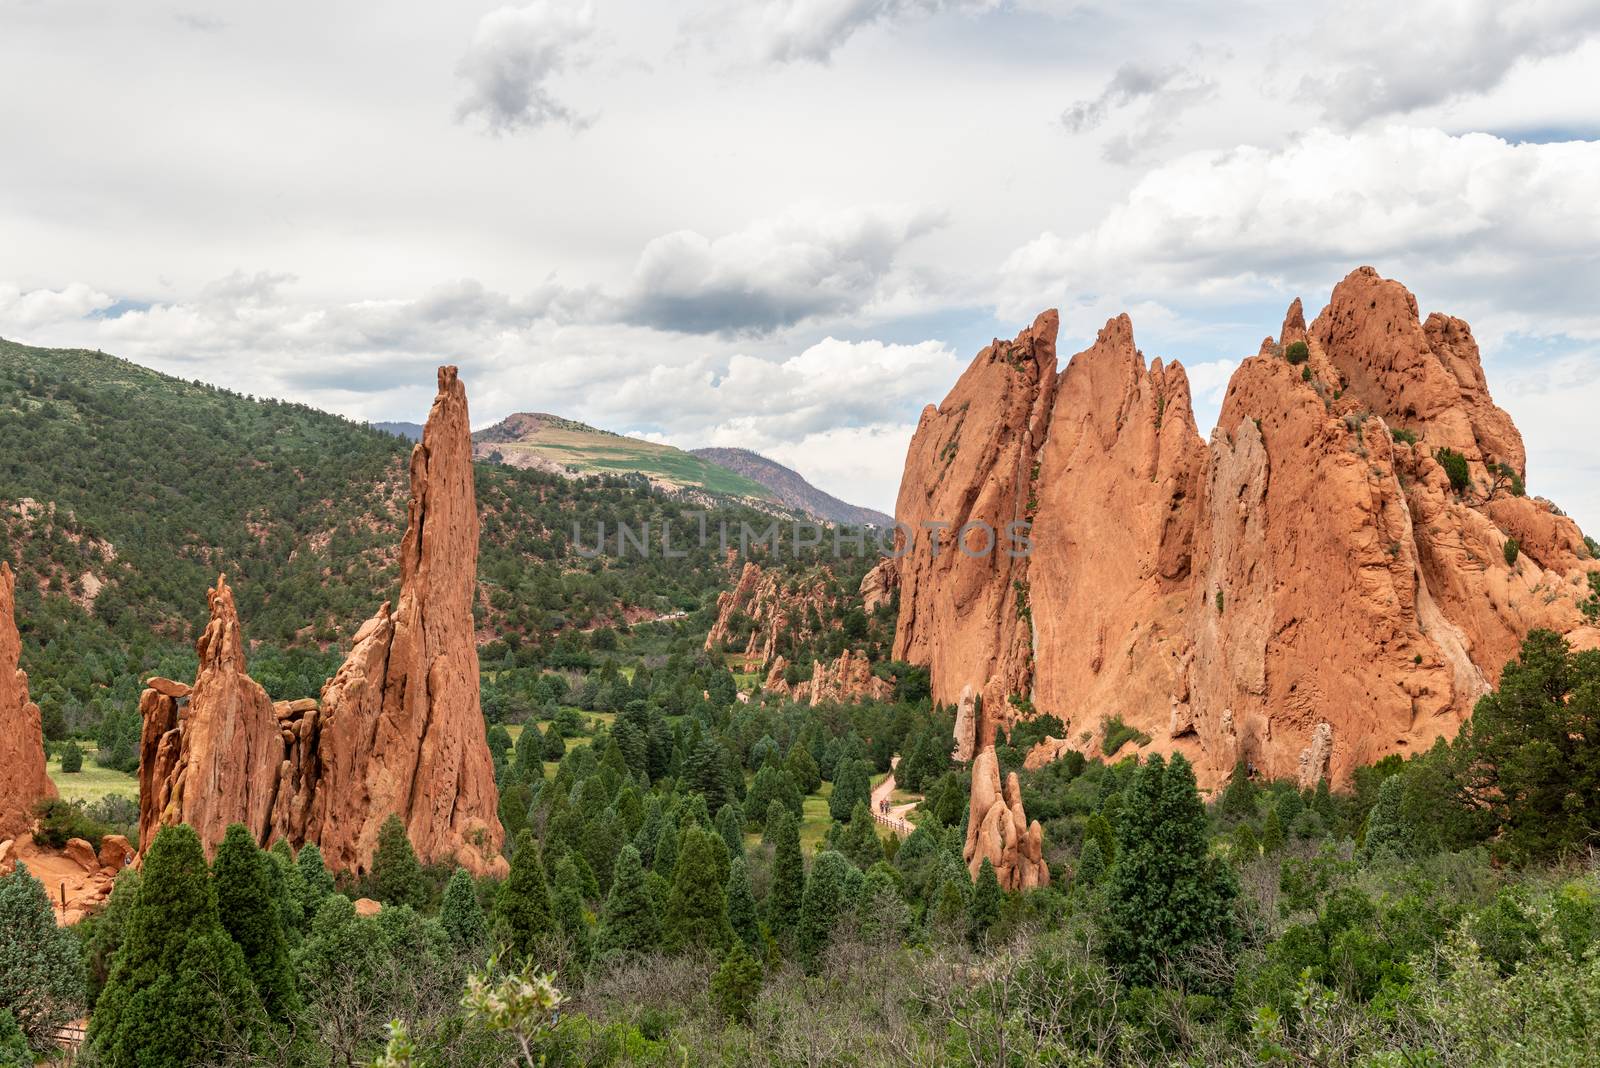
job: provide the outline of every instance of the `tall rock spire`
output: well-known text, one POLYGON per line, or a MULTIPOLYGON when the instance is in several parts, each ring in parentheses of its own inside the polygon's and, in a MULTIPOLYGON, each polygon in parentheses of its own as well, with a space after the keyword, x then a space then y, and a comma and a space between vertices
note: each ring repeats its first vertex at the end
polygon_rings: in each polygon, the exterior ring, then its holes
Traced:
POLYGON ((21 645, 14 615, 14 576, 8 564, 0 561, 0 841, 25 832, 33 821, 32 808, 38 800, 56 797, 56 790, 46 772, 40 709, 29 698, 28 676, 18 667, 21 645))

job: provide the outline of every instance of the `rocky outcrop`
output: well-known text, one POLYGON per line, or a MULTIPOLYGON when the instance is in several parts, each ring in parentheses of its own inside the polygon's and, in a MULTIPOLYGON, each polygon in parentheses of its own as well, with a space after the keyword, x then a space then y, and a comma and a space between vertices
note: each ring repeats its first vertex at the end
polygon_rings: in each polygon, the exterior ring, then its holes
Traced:
POLYGON ((981 749, 973 765, 969 825, 964 855, 970 872, 976 877, 985 858, 990 862, 1003 889, 1022 890, 1049 885, 1049 870, 1042 857, 1042 830, 1038 821, 1027 823, 1016 772, 1009 773, 1002 786, 998 762, 993 745, 981 749))
POLYGON ((833 600, 828 591, 829 574, 823 572, 787 579, 778 571, 764 569, 753 561, 747 561, 734 586, 719 595, 717 618, 707 636, 704 648, 709 651, 721 645, 743 643, 743 660, 746 671, 767 671, 777 656, 781 637, 799 641, 815 633, 813 620, 832 616, 833 600))
MULTIPOLYGON (((897 656, 930 665, 935 700, 952 703, 968 686, 983 696, 974 749, 980 753, 997 726, 1029 707, 1067 722, 1067 737, 1096 743, 1113 715, 1153 738, 1149 751, 1186 753, 1204 787, 1218 784, 1241 757, 1272 777, 1344 780, 1356 766, 1454 734, 1531 628, 1552 628, 1583 648, 1600 642, 1579 608, 1593 562, 1578 527, 1546 502, 1519 495, 1526 461, 1519 433, 1489 396, 1473 335, 1462 321, 1437 314, 1421 322, 1414 297, 1402 286, 1362 267, 1339 284, 1327 308, 1308 326, 1296 300, 1279 331, 1236 370, 1210 441, 1199 439, 1182 366, 1144 360, 1126 316, 1110 320, 1092 345, 1053 376, 1054 314, 1046 313, 1014 345, 985 348, 939 409, 928 409, 910 446, 897 514, 912 523, 1030 516, 1032 553, 1023 561, 913 552, 901 560, 897 656), (1468 460, 1470 485, 1457 491, 1436 456, 1445 448, 1468 460), (1509 537, 1522 547, 1508 564, 1509 537)), ((1029 755, 1029 766, 1065 751, 1069 743, 1054 738, 1029 755)))
MULTIPOLYGON (((896 659, 930 665, 935 702, 954 704, 965 686, 973 686, 987 709, 1006 709, 1009 695, 1032 692, 1034 667, 1028 561, 1009 536, 1011 524, 1032 519, 1039 503, 1040 457, 1055 400, 1057 312, 1047 311, 1012 342, 996 340, 976 357, 942 404, 925 408, 911 443, 896 505, 900 604, 894 652, 896 659)), ((993 742, 980 723, 979 747, 993 742)))
POLYGON ((891 557, 885 557, 864 576, 859 588, 863 609, 869 615, 877 610, 880 606, 890 603, 899 586, 898 561, 891 557))
POLYGON ((887 700, 893 695, 894 687, 892 683, 873 674, 869 663, 864 654, 846 649, 833 662, 825 664, 814 660, 812 677, 805 687, 804 702, 813 706, 827 701, 844 702, 859 700, 887 700))
POLYGON ((56 797, 56 789, 47 775, 40 709, 30 700, 28 675, 19 668, 21 643, 14 616, 14 576, 8 564, 0 561, 0 840, 8 840, 27 831, 33 821, 33 807, 39 800, 56 797))
POLYGON ((409 525, 400 547, 401 591, 393 609, 387 602, 355 634, 352 651, 317 700, 274 702, 245 674, 242 638, 231 594, 222 580, 211 594, 212 621, 197 645, 202 667, 193 687, 154 678, 142 696, 141 821, 146 833, 169 822, 190 822, 213 849, 229 823, 244 822, 263 844, 277 838, 318 844, 331 868, 360 873, 369 869, 383 821, 398 815, 423 862, 453 859, 476 873, 504 870, 498 800, 479 700, 478 664, 472 617, 478 538, 467 402, 454 367, 444 367, 421 442, 412 450, 409 525))

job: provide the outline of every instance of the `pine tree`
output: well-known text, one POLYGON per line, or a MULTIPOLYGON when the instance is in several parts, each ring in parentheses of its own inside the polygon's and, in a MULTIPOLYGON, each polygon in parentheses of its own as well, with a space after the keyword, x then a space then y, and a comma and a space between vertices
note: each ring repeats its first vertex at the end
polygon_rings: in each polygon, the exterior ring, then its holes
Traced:
POLYGON ((1099 839, 1086 836, 1079 856, 1075 874, 1075 884, 1093 889, 1104 879, 1106 865, 1099 839))
POLYGON ((534 724, 528 723, 523 728, 514 745, 509 774, 511 780, 521 783, 537 783, 544 779, 543 755, 545 739, 534 724))
POLYGON ((774 847, 770 886, 766 901, 766 920, 773 937, 786 945, 792 941, 798 931, 805 887, 805 869, 797 821, 781 804, 775 802, 768 811, 765 840, 774 847))
POLYGON ((1255 816, 1257 788, 1250 778, 1248 762, 1242 758, 1236 762, 1222 796, 1219 806, 1223 815, 1233 819, 1245 819, 1255 816))
POLYGON ((744 821, 739 809, 730 803, 719 809, 714 820, 715 829, 726 845, 732 858, 742 858, 745 852, 744 843, 744 821))
POLYGON ((293 853, 287 841, 280 838, 267 853, 271 868, 274 895, 278 898, 284 934, 291 949, 298 945, 307 924, 304 912, 304 891, 303 878, 295 864, 293 853))
POLYGON ((649 889, 646 875, 637 850, 630 845, 623 848, 614 869, 612 886, 605 904, 596 944, 597 953, 604 956, 648 953, 658 948, 661 938, 660 925, 655 901, 649 889))
POLYGON ((554 870, 554 888, 552 896, 552 908, 557 927, 567 940, 574 959, 581 968, 588 965, 592 948, 592 939, 583 899, 582 879, 572 859, 568 857, 558 862, 554 870))
POLYGON ((829 799, 830 815, 835 822, 849 822, 857 804, 869 805, 871 790, 869 766, 862 760, 842 761, 836 773, 833 791, 829 799))
POLYGON ((440 912, 440 924, 457 950, 475 961, 488 944, 488 924, 478 897, 476 885, 470 873, 458 867, 447 884, 440 912))
POLYGON ((240 948, 221 926, 216 895, 198 837, 190 827, 181 824, 162 829, 145 856, 139 895, 128 921, 125 937, 90 1025, 88 1041, 95 1054, 107 1064, 180 1068, 207 1060, 223 1036, 242 1033, 247 1046, 266 1019, 240 948))
POLYGON ((1261 841, 1250 822, 1241 822, 1234 829, 1232 836, 1232 849, 1235 860, 1241 864, 1259 859, 1262 852, 1261 841))
POLYGON ((1402 816, 1402 804, 1404 787, 1403 776, 1398 774, 1387 777, 1380 786, 1378 798, 1368 818, 1367 831, 1357 858, 1364 865, 1408 859, 1414 853, 1411 836, 1402 816))
POLYGON ((803 796, 787 771, 769 765, 765 765, 758 769, 747 793, 744 803, 744 816, 747 824, 758 829, 764 826, 766 815, 774 801, 780 802, 797 816, 803 811, 803 796))
POLYGON ((909 908, 900 893, 898 873, 889 863, 879 862, 868 870, 863 885, 857 911, 860 930, 864 939, 870 943, 877 943, 896 948, 909 929, 911 917, 909 908))
POLYGON ((303 896, 302 900, 307 932, 325 899, 336 892, 335 882, 325 865, 320 848, 314 843, 306 843, 297 853, 295 863, 303 881, 303 896))
POLYGON ((1276 807, 1271 807, 1268 811, 1263 823, 1261 842, 1262 852, 1267 855, 1272 855, 1280 851, 1285 846, 1285 838, 1284 827, 1276 807))
POLYGON ((804 744, 793 744, 784 763, 783 770, 787 772, 791 780, 801 795, 814 793, 820 788, 821 775, 816 762, 809 750, 804 744))
POLYGON ((747 859, 741 856, 733 860, 727 887, 727 911, 729 922, 734 934, 748 947, 755 949, 761 945, 761 934, 756 905, 750 885, 747 859))
POLYGON ((42 1050, 49 1048, 55 1030, 81 1012, 84 972, 78 942, 70 930, 57 927, 49 896, 42 883, 31 875, 25 863, 19 860, 9 876, 0 876, 0 1013, 9 1012, 32 1047, 42 1050))
POLYGON ((981 945, 1000 918, 1003 901, 1003 895, 994 869, 989 859, 984 857, 975 881, 974 890, 967 910, 967 930, 969 941, 975 945, 981 945))
POLYGON ((33 1068, 35 1056, 26 1037, 10 1011, 0 1007, 0 1068, 33 1068))
POLYGON ((543 943, 556 931, 551 898, 542 861, 530 832, 524 830, 518 839, 509 875, 498 891, 493 909, 491 928, 494 941, 508 950, 516 961, 536 958, 543 943))
POLYGON ((716 953, 725 949, 732 935, 728 920, 723 882, 718 876, 717 849, 721 844, 712 833, 691 826, 683 834, 673 880, 663 917, 663 945, 668 951, 699 950, 716 953))
MULTIPOLYGON (((566 751, 566 745, 560 727, 553 721, 547 725, 542 738, 542 757, 545 762, 559 762, 564 758, 566 751)), ((542 765, 540 769, 540 776, 544 775, 542 765)), ((531 725, 524 730, 535 730, 531 725)))
POLYGON ((805 885, 797 937, 798 955, 809 971, 814 971, 830 941, 833 927, 849 903, 848 894, 853 867, 843 855, 831 850, 817 852, 805 885))
POLYGON ((1135 771, 1125 795, 1118 822, 1118 854, 1107 881, 1107 928, 1104 951, 1108 961, 1131 985, 1153 985, 1169 964, 1182 968, 1184 954, 1209 938, 1231 943, 1234 932, 1232 903, 1237 891, 1228 868, 1210 856, 1206 817, 1189 763, 1179 753, 1168 766, 1158 754, 1135 771))
POLYGON ((398 816, 390 814, 381 825, 372 870, 372 888, 375 897, 385 904, 394 906, 405 905, 420 909, 427 905, 428 894, 422 878, 421 869, 404 825, 398 816))
POLYGON ((82 922, 89 924, 89 938, 84 948, 85 953, 87 1006, 91 1013, 109 975, 111 967, 125 937, 127 921, 137 897, 140 881, 140 873, 129 868, 116 878, 109 903, 104 911, 82 922))
POLYGON ((713 976, 710 991, 713 1003, 724 1017, 737 1023, 747 1023, 762 985, 762 969, 760 963, 750 955, 742 941, 735 940, 713 976))
POLYGON ((674 812, 671 816, 664 818, 655 844, 652 869, 664 878, 670 879, 676 868, 680 836, 680 825, 678 813, 674 812))
POLYGON ((221 924, 243 952, 245 963, 266 1011, 274 1019, 283 1020, 299 1008, 299 1001, 284 928, 281 903, 275 896, 273 882, 274 863, 259 849, 246 826, 236 823, 228 827, 211 869, 221 924))

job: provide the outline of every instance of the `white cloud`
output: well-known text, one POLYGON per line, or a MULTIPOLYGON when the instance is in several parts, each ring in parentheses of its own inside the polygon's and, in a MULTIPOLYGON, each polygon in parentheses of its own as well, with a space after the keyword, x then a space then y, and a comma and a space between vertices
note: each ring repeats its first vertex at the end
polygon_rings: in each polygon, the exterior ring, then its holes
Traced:
POLYGON ((703 36, 725 37, 731 24, 740 26, 753 40, 759 57, 781 63, 804 61, 824 64, 855 35, 874 25, 890 25, 946 12, 978 13, 999 8, 1001 0, 738 0, 720 7, 715 16, 699 20, 699 33, 703 36))
POLYGON ((1304 291, 1366 263, 1420 291, 1450 292, 1461 304, 1455 311, 1483 318, 1491 329, 1600 335, 1600 316, 1582 296, 1600 284, 1600 154, 1600 143, 1512 144, 1485 134, 1452 136, 1437 130, 1390 127, 1346 135, 1317 130, 1281 148, 1241 147, 1225 151, 1193 153, 1149 172, 1091 228, 1066 238, 1048 231, 1014 251, 1005 263, 999 306, 1013 316, 1067 294, 1089 290, 1126 303, 1151 294, 1188 302, 1258 299, 1265 294, 1304 291))
POLYGON ((1517 65, 1570 52, 1600 32, 1600 8, 1590 0, 1535 0, 1511 4, 1498 0, 1418 0, 1400 5, 1384 0, 1363 0, 1333 6, 1280 58, 1285 70, 1305 69, 1298 82, 1301 98, 1318 106, 1329 120, 1353 126, 1373 118, 1396 115, 1495 90, 1517 65))
POLYGON ((468 82, 468 92, 456 109, 460 119, 480 118, 490 133, 502 134, 557 123, 579 128, 587 121, 555 95, 550 82, 568 68, 594 33, 593 10, 588 0, 537 0, 523 7, 502 7, 480 18, 469 49, 458 66, 458 74, 468 82))
POLYGON ((72 282, 59 290, 37 289, 25 291, 15 284, 0 281, 0 332, 21 329, 25 330, 58 321, 79 319, 113 304, 113 298, 80 282, 72 282))
POLYGON ((618 311, 624 320, 662 329, 694 333, 729 332, 765 333, 821 315, 840 316, 857 312, 885 294, 903 246, 939 226, 938 214, 906 206, 877 206, 838 211, 794 209, 714 239, 687 229, 651 240, 638 259, 629 291, 618 311))

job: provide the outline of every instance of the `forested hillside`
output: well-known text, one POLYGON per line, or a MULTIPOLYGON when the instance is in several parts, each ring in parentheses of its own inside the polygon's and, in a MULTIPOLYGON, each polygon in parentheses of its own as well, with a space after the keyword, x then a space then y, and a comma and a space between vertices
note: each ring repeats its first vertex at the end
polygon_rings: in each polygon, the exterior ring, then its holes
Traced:
MULTIPOLYGON (((301 405, 248 396, 159 374, 100 352, 33 348, 0 341, 0 554, 16 566, 23 660, 54 736, 65 727, 93 729, 107 697, 125 703, 136 695, 137 677, 158 668, 185 677, 188 643, 206 614, 204 591, 220 571, 228 573, 264 684, 297 695, 313 691, 348 638, 398 584, 394 555, 405 525, 409 440, 301 405)), ((484 638, 536 646, 523 660, 536 662, 562 631, 701 608, 727 578, 719 548, 685 543, 686 557, 581 557, 571 543, 575 523, 593 547, 597 523, 689 527, 691 506, 651 492, 642 478, 566 479, 541 472, 484 464, 476 472, 482 531, 479 616, 484 638)), ((730 510, 729 521, 771 519, 730 510)))

